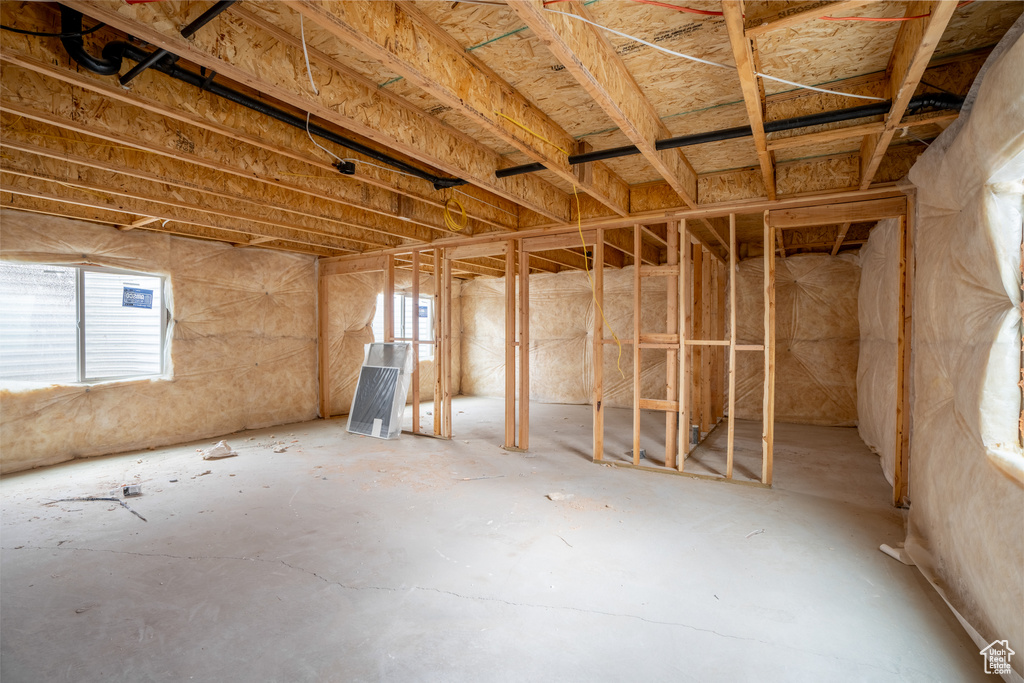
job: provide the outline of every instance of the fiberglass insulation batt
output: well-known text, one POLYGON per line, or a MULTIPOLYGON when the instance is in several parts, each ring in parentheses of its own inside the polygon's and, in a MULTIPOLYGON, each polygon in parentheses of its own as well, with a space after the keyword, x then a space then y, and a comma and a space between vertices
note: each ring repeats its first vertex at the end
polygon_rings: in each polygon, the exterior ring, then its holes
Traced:
MULTIPOLYGON (((1024 192, 1024 18, 1017 23, 986 63, 959 118, 919 159, 908 176, 917 189, 915 249, 916 273, 913 290, 912 420, 909 491, 911 503, 907 547, 911 557, 971 627, 979 646, 1003 638, 1020 654, 1024 649, 1024 459, 1019 442, 1021 345, 1021 259, 1024 192)), ((1024 655, 1010 662, 1018 673, 1024 670, 1024 655)))
MULTIPOLYGON (((856 379, 859 342, 857 295, 861 272, 857 255, 797 254, 784 259, 776 258, 776 350, 775 421, 836 426, 855 426, 857 419, 856 379)), ((764 339, 764 267, 762 258, 743 260, 737 266, 737 339, 739 344, 762 344, 764 339)), ((764 373, 763 352, 737 351, 736 418, 761 420, 764 373)))
POLYGON ((0 468, 5 473, 82 457, 178 443, 242 430, 313 419, 317 411, 316 268, 312 257, 259 249, 238 249, 233 246, 137 230, 128 232, 63 218, 5 210, 0 213, 0 258, 17 262, 96 265, 167 276, 166 302, 172 317, 166 332, 170 353, 166 378, 104 382, 91 385, 50 386, 24 383, 3 389, 0 417, 0 468))

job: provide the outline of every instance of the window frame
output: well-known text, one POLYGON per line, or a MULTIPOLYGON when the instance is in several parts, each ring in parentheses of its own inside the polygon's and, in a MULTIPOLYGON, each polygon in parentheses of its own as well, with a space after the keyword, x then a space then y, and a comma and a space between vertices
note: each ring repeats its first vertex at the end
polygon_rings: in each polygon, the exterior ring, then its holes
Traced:
POLYGON ((60 263, 6 261, 13 265, 27 265, 75 269, 76 346, 76 381, 26 380, 0 380, 4 382, 24 382, 62 386, 94 385, 107 382, 124 381, 133 381, 166 377, 167 367, 167 329, 170 312, 167 304, 166 287, 168 275, 102 266, 60 263), (156 278, 159 282, 161 313, 159 317, 160 328, 159 335, 160 344, 159 361, 159 368, 158 372, 139 375, 86 377, 85 276, 86 271, 105 274, 156 278))

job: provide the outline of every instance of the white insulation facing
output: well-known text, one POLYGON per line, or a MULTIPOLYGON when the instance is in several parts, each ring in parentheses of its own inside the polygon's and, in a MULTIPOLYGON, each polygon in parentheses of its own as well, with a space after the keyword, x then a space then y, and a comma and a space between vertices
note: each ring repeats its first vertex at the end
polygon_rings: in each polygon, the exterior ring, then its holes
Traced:
POLYGON ((897 218, 882 220, 872 229, 867 244, 860 250, 861 276, 858 300, 858 315, 860 330, 859 359, 857 369, 857 409, 859 434, 867 446, 879 455, 883 472, 889 483, 893 484, 896 443, 897 371, 899 320, 899 278, 900 222, 897 218))
MULTIPOLYGON (((776 354, 775 420, 781 422, 852 427, 857 424, 857 389, 856 382, 859 340, 857 309, 857 295, 861 272, 857 255, 802 254, 776 260, 776 354)), ((737 266, 737 339, 740 344, 762 344, 764 339, 764 267, 762 258, 743 260, 737 266)), ((736 416, 741 419, 761 420, 765 356, 761 352, 737 351, 736 416)))
POLYGON ((989 59, 959 120, 921 156, 908 177, 917 188, 916 273, 913 308, 914 340, 909 524, 907 548, 912 558, 960 615, 981 645, 1002 638, 1019 654, 1011 660, 1019 679, 1024 663, 1024 484, 1018 422, 1020 417, 1022 200, 1024 193, 1024 43, 1020 36, 1022 19, 989 59))
MULTIPOLYGON (((585 404, 591 402, 593 386, 593 320, 597 312, 586 272, 530 275, 530 400, 551 403, 585 404)), ((462 291, 463 335, 462 392, 467 395, 504 397, 504 278, 478 278, 465 284, 462 291)), ((604 274, 604 313, 608 323, 604 330, 605 339, 612 339, 612 330, 621 339, 631 340, 633 335, 633 267, 618 270, 605 268, 604 274)), ((613 343, 604 346, 604 386, 605 404, 612 407, 632 407, 632 347, 627 344, 622 345, 621 363, 617 346, 613 343)), ((666 316, 665 278, 644 278, 641 287, 642 333, 665 332, 666 316)), ((664 398, 666 389, 666 353, 662 350, 644 350, 641 359, 641 398, 664 398)))
POLYGON ((316 282, 314 258, 260 249, 237 249, 232 246, 141 231, 121 232, 113 228, 56 217, 5 210, 0 213, 0 258, 12 261, 61 264, 90 264, 168 276, 172 320, 167 327, 170 346, 169 379, 109 382, 91 385, 48 386, 37 384, 3 388, 0 416, 0 470, 6 473, 76 458, 178 443, 242 430, 316 418, 317 388, 316 282))

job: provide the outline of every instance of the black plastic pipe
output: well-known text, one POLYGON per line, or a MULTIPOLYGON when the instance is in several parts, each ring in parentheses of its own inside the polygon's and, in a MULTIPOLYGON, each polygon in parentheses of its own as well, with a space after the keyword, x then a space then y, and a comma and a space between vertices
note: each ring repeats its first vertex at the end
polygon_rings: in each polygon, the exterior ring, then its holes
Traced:
MULTIPOLYGON (((132 71, 148 61, 150 68, 284 123, 317 136, 399 170, 432 183, 437 190, 465 185, 466 181, 461 179, 440 177, 312 123, 307 126, 306 119, 292 114, 214 81, 215 73, 197 74, 176 65, 178 57, 172 53, 162 50, 149 53, 123 41, 114 41, 103 47, 102 58, 95 58, 86 51, 81 37, 61 38, 65 48, 73 60, 87 70, 103 75, 113 75, 119 73, 124 57, 139 63, 132 71)), ((73 33, 81 30, 82 13, 61 5, 61 33, 73 33)), ((223 0, 186 28, 182 34, 191 29, 190 35, 201 26, 200 21, 220 6, 225 5, 217 13, 235 0, 223 0)), ((354 165, 350 162, 338 162, 335 166, 342 174, 354 174, 354 165)), ((203 24, 213 18, 214 13, 203 24)))
MULTIPOLYGON (((181 30, 180 35, 184 38, 189 38, 204 26, 235 3, 238 0, 220 0, 196 19, 181 30)), ((147 69, 153 66, 170 53, 164 49, 158 49, 145 59, 137 63, 135 67, 119 78, 120 85, 125 85, 147 69)))
MULTIPOLYGON (((892 102, 888 100, 867 105, 774 121, 765 123, 764 128, 766 133, 790 130, 805 127, 839 122, 860 118, 887 114, 891 107, 892 102)), ((751 126, 741 126, 726 129, 659 140, 654 144, 658 151, 752 136, 751 126)), ((962 97, 946 93, 926 93, 912 98, 907 108, 907 113, 912 114, 926 108, 959 110, 963 102, 962 97)), ((568 162, 572 165, 640 154, 640 150, 634 145, 625 146, 568 156, 568 162)), ((544 170, 544 165, 539 162, 497 170, 496 176, 502 178, 544 170)))

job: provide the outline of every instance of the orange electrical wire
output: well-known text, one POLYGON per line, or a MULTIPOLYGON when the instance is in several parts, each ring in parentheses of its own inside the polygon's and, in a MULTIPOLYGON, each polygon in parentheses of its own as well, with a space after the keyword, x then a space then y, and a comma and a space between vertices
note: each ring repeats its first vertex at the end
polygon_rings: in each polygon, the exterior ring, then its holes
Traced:
MULTIPOLYGON (((631 0, 634 2, 656 6, 674 10, 682 12, 708 16, 721 16, 724 14, 719 11, 710 11, 681 6, 660 2, 656 0, 631 0)), ((566 2, 571 0, 545 0, 544 6, 561 2, 566 2)))

